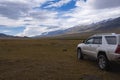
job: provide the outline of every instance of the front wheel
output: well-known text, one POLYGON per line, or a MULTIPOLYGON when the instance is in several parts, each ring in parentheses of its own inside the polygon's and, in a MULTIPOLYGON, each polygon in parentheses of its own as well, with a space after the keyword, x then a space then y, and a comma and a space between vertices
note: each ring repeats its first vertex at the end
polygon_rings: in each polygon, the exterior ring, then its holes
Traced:
POLYGON ((109 62, 106 56, 104 55, 99 55, 98 58, 98 65, 100 69, 104 70, 108 70, 109 66, 109 62))
POLYGON ((77 56, 78 60, 79 60, 83 59, 83 55, 81 49, 77 49, 77 56))

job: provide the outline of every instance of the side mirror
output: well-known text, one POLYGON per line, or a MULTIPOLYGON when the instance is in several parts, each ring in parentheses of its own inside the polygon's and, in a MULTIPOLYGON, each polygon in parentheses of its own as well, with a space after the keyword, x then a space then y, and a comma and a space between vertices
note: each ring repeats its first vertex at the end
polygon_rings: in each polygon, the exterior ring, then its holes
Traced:
POLYGON ((85 43, 86 41, 84 39, 82 43, 85 43))

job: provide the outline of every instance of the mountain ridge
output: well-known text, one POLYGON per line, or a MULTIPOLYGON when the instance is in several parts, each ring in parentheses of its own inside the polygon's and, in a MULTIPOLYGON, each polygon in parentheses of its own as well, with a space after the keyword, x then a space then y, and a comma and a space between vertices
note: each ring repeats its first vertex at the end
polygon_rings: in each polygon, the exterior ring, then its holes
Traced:
POLYGON ((0 33, 0 39, 7 39, 20 38, 29 38, 25 36, 25 37, 16 36, 4 34, 5 33, 0 33))
POLYGON ((64 35, 71 34, 78 34, 88 32, 93 32, 98 33, 96 32, 101 33, 99 32, 104 33, 108 32, 106 33, 111 32, 109 33, 114 32, 115 32, 119 33, 120 27, 120 17, 113 19, 111 19, 111 18, 107 20, 99 21, 101 22, 94 23, 87 25, 78 25, 68 29, 62 30, 58 30, 50 32, 46 33, 48 34, 37 36, 38 37, 51 37, 64 35))
MULTIPOLYGON (((79 35, 86 33, 84 34, 88 33, 87 34, 92 33, 96 34, 94 33, 120 33, 120 17, 117 18, 113 19, 111 19, 111 18, 107 20, 99 21, 101 22, 94 23, 87 25, 78 25, 68 29, 63 30, 59 30, 43 33, 41 34, 43 35, 40 35, 32 37, 33 38, 49 37, 64 36, 64 35, 67 36, 72 36, 70 35, 74 36, 79 35)), ((9 35, 2 33, 0 33, 0 38, 28 38, 26 37, 21 37, 9 35)))

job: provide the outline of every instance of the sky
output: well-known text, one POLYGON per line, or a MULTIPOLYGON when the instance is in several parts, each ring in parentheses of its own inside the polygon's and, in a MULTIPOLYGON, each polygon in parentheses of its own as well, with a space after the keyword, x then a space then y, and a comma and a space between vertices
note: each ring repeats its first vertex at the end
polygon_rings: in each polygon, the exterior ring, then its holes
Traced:
POLYGON ((33 36, 40 35, 45 32, 48 32, 58 30, 62 30, 78 25, 84 25, 98 22, 103 20, 107 20, 107 19, 120 17, 120 0, 0 0, 0 33, 3 33, 16 36, 29 36, 29 37, 33 36))

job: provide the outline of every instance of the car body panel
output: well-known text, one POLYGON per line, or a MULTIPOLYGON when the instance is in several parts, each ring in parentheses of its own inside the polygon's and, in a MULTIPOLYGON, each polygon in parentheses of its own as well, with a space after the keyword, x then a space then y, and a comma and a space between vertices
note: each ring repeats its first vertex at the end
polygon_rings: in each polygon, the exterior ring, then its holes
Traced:
POLYGON ((100 52, 104 52, 106 55, 109 61, 120 61, 120 54, 116 53, 115 52, 117 47, 120 43, 120 34, 100 34, 98 35, 94 35, 90 37, 83 43, 78 44, 77 48, 78 47, 80 47, 83 53, 84 54, 90 56, 91 56, 97 59, 99 51, 100 52), (102 38, 102 43, 100 44, 94 44, 94 42, 89 44, 88 44, 85 42, 91 38, 92 38, 96 37, 94 38, 99 37, 101 36, 102 38), (115 44, 108 44, 107 39, 106 41, 106 36, 111 37, 111 36, 115 36, 117 40, 117 43, 115 44))

